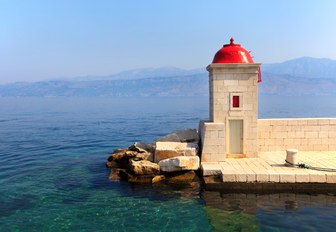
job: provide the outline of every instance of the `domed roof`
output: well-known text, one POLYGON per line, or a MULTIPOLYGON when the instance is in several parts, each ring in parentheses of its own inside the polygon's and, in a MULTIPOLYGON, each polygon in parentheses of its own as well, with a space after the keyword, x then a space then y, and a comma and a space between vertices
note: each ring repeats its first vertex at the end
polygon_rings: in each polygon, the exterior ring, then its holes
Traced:
POLYGON ((235 44, 233 38, 230 39, 230 44, 227 44, 222 47, 215 55, 212 63, 254 63, 251 56, 249 52, 243 48, 242 48, 240 44, 235 44))

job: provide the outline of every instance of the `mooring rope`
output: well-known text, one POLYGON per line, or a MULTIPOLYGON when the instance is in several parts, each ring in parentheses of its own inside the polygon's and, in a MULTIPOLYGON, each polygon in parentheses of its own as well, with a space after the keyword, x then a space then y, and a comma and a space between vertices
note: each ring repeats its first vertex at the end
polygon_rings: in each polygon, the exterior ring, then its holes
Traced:
POLYGON ((294 164, 291 163, 286 160, 285 160, 287 164, 291 166, 295 166, 301 168, 315 170, 320 171, 335 172, 336 172, 336 169, 334 168, 329 168, 319 167, 311 166, 307 164, 304 163, 294 164))

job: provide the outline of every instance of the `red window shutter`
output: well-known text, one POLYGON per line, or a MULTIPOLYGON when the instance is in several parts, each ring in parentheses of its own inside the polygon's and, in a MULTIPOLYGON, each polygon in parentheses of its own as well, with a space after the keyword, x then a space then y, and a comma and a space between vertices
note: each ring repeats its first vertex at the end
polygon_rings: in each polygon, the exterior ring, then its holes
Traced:
POLYGON ((239 96, 233 96, 232 101, 232 107, 237 108, 241 107, 240 106, 240 101, 239 96))

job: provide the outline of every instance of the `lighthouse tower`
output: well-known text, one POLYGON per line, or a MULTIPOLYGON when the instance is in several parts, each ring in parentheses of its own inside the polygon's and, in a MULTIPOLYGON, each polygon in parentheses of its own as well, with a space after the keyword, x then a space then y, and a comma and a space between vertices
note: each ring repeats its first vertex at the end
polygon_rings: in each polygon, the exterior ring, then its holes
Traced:
POLYGON ((239 44, 235 44, 232 37, 230 43, 223 46, 215 55, 213 61, 207 68, 209 75, 209 120, 200 122, 199 128, 201 140, 201 145, 202 153, 201 158, 202 162, 214 162, 223 161, 228 157, 257 157, 258 153, 258 131, 257 127, 258 119, 258 86, 260 66, 261 64, 253 62, 251 54, 239 44))

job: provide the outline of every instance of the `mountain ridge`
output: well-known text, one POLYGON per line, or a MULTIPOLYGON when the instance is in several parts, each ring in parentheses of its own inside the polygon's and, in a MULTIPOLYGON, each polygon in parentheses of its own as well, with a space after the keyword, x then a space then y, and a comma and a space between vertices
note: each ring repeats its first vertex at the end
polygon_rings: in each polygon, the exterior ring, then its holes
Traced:
MULTIPOLYGON (((208 76, 205 69, 197 69, 187 70, 171 67, 162 67, 160 68, 151 68, 127 70, 113 75, 105 76, 74 78, 63 80, 56 80, 33 82, 18 82, 10 84, 0 85, 0 96, 5 97, 42 96, 40 97, 51 96, 208 96, 208 76)), ((284 95, 288 96, 301 95, 336 95, 336 75, 333 75, 334 68, 336 73, 336 60, 306 57, 302 57, 279 63, 262 65, 262 75, 263 81, 259 87, 260 94, 267 95, 284 95)))
POLYGON ((325 58, 301 57, 299 58, 293 59, 279 63, 266 64, 262 65, 262 70, 269 73, 288 75, 301 77, 314 78, 332 78, 332 79, 336 78, 336 60, 325 58))

